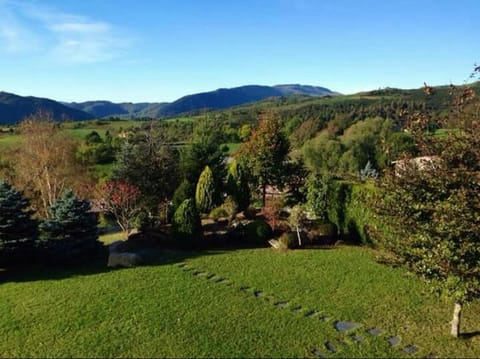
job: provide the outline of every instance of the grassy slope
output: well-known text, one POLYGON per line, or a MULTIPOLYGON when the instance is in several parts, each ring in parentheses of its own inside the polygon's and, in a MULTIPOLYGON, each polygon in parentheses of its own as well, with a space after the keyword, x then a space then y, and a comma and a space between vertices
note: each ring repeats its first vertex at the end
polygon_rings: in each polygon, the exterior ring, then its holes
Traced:
MULTIPOLYGON (((258 357, 294 357, 313 356, 308 352, 315 346, 328 356, 406 356, 403 352, 388 347, 383 336, 375 338, 361 332, 373 325, 402 337, 402 346, 413 343, 420 347, 419 356, 431 353, 441 356, 480 356, 479 337, 456 341, 448 337, 448 321, 450 317, 450 306, 423 292, 424 288, 418 280, 406 277, 403 270, 386 268, 374 262, 369 250, 345 247, 333 250, 305 250, 286 253, 275 253, 269 249, 241 250, 229 252, 195 253, 185 258, 184 254, 166 253, 160 265, 108 271, 102 266, 74 271, 61 270, 53 273, 39 271, 8 278, 0 290, 0 356, 161 357, 258 357), (333 330, 332 322, 324 323, 317 319, 305 318, 304 313, 293 313, 290 309, 295 303, 306 309, 316 309, 339 320, 354 320, 364 325, 358 331, 366 340, 364 344, 338 342, 346 337, 333 330), (173 264, 185 260, 190 267, 216 274, 233 282, 232 286, 195 276, 173 264), (244 285, 264 291, 269 299, 255 298, 250 290, 245 293, 238 289, 244 285), (326 340, 334 342, 339 350, 336 354, 328 353, 323 346, 326 340), (288 308, 278 308, 271 304, 278 300, 287 300, 288 308)), ((468 331, 478 330, 480 306, 477 302, 467 309, 464 328, 468 331)))

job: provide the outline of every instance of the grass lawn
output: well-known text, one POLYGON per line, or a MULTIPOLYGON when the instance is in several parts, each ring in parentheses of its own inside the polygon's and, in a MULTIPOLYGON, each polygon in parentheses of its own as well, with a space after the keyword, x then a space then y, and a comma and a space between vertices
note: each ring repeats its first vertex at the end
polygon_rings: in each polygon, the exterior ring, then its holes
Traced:
MULTIPOLYGON (((376 263, 372 250, 354 247, 339 247, 331 250, 298 250, 279 254, 269 249, 247 249, 224 252, 220 251, 186 253, 178 252, 164 252, 156 265, 108 271, 103 264, 90 264, 78 269, 38 270, 27 273, 0 272, 0 307, 0 357, 304 357, 317 357, 311 351, 315 348, 326 357, 404 357, 410 356, 400 349, 412 343, 419 348, 413 356, 437 356, 480 357, 480 336, 472 334, 466 339, 452 340, 448 334, 451 306, 430 295, 420 281, 407 275, 404 270, 388 268, 376 263), (348 333, 338 333, 332 325, 338 320, 349 320, 362 325, 348 333), (385 339, 396 334, 402 341, 392 348, 385 339), (379 336, 369 335, 366 330, 373 327, 383 330, 379 336), (328 341, 337 351, 332 353, 324 346, 328 341), (312 310, 319 311, 318 315, 310 318, 305 315, 312 310), (354 333, 362 338, 361 344, 349 336, 354 333), (328 322, 320 319, 323 315, 329 316, 328 322)), ((466 308, 463 330, 472 333, 480 330, 480 302, 466 308)))

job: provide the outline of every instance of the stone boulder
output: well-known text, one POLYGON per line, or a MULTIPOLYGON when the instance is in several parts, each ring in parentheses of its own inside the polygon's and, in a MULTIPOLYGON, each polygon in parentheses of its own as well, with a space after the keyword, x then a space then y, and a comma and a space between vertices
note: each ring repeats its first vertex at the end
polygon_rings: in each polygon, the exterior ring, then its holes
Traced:
POLYGON ((107 267, 115 268, 116 267, 132 267, 141 264, 142 261, 140 256, 138 254, 134 253, 125 252, 121 253, 117 252, 114 252, 109 254, 108 260, 107 267))

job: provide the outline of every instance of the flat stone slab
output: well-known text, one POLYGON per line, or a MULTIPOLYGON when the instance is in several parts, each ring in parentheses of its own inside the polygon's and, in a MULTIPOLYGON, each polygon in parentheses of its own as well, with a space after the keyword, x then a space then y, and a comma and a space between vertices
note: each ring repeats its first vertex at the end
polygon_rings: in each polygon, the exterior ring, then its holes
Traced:
POLYGON ((336 347, 330 342, 326 342, 325 344, 325 348, 329 351, 333 353, 336 353, 337 351, 336 347))
POLYGON ((254 292, 254 296, 258 298, 261 297, 265 296, 264 295, 264 292, 257 290, 255 291, 254 292))
POLYGON ((382 330, 378 328, 371 328, 367 330, 367 334, 368 333, 373 336, 377 336, 383 333, 383 330, 382 330))
POLYGON ((417 352, 419 348, 414 345, 409 345, 405 347, 402 350, 408 354, 413 354, 417 352))
POLYGON ((322 352, 318 349, 317 348, 313 348, 311 351, 311 354, 315 355, 320 358, 324 358, 324 356, 322 352))
POLYGON ((285 301, 282 301, 274 303, 275 306, 281 308, 283 308, 287 306, 288 304, 289 303, 285 301))
POLYGON ((362 343, 364 342, 364 338, 359 335, 355 334, 351 335, 350 338, 354 341, 358 343, 362 343))
POLYGON ((217 275, 213 274, 211 274, 207 276, 206 279, 209 280, 215 277, 217 275))
POLYGON ((333 325, 336 330, 341 333, 345 333, 346 332, 357 328, 361 326, 360 324, 348 321, 336 321, 333 325))
POLYGON ((222 283, 226 281, 226 279, 224 278, 219 278, 214 281, 217 283, 222 283))
POLYGON ((391 346, 395 346, 399 344, 401 340, 398 336, 392 336, 387 339, 387 341, 391 346))
POLYGON ((318 315, 319 313, 318 311, 312 310, 310 312, 309 310, 306 314, 305 312, 305 317, 310 318, 312 318, 318 315))
POLYGON ((241 286, 240 289, 241 290, 245 292, 246 292, 250 289, 249 288, 248 286, 241 286))

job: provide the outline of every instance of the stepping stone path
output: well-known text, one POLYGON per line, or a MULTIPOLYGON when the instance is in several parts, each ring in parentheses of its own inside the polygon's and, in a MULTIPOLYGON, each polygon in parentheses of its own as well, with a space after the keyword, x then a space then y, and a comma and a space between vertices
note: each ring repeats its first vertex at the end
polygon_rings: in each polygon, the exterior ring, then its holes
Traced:
POLYGON ((400 338, 397 336, 393 336, 389 338, 388 337, 387 342, 392 346, 394 346, 400 343, 400 338))
POLYGON ((403 351, 406 352, 408 354, 414 354, 418 351, 418 347, 417 347, 414 345, 409 345, 405 347, 404 346, 403 351))
MULTIPOLYGON (((209 274, 200 270, 190 267, 184 262, 175 264, 185 272, 190 272, 197 277, 202 277, 215 283, 223 283, 231 287, 234 283, 224 277, 220 277, 215 274, 209 274)), ((336 331, 343 334, 358 329, 363 324, 343 320, 343 321, 334 321, 333 326, 336 331)), ((263 298, 273 303, 277 308, 284 308, 289 305, 289 301, 274 301, 273 296, 266 296, 264 292, 260 290, 253 290, 253 295, 257 298, 263 298)), ((346 345, 350 345, 350 343, 342 338, 335 345, 328 340, 324 345, 326 350, 332 353, 337 353, 337 346, 346 345)), ((320 320, 326 322, 332 319, 329 315, 320 315, 320 312, 316 310, 310 310, 305 312, 304 316, 307 318, 312 318, 316 317, 320 320)), ((410 355, 417 353, 419 349, 416 345, 411 344, 402 348, 402 351, 410 355)), ((376 338, 385 332, 381 329, 373 327, 365 331, 376 338)), ((391 336, 386 339, 391 347, 398 346, 401 340, 398 336, 391 336)), ((360 344, 364 343, 366 339, 355 333, 348 336, 352 341, 360 344)), ((309 352, 319 358, 325 358, 324 354, 317 348, 314 348, 309 352)), ((252 291, 248 285, 243 285, 238 288, 243 292, 247 293, 252 291)), ((302 311, 302 306, 296 305, 290 310, 294 313, 302 311)))
POLYGON ((368 333, 373 336, 378 336, 384 332, 381 329, 377 328, 371 328, 367 330, 368 333))
POLYGON ((352 322, 346 321, 337 321, 334 323, 334 327, 338 332, 343 333, 357 328, 361 326, 360 324, 352 322))

